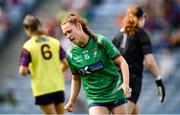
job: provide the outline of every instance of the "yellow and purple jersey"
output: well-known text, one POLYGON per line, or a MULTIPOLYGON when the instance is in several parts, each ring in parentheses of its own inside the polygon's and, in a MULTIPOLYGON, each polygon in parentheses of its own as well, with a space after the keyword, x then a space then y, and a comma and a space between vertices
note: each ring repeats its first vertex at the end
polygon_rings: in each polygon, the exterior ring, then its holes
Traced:
POLYGON ((64 59, 66 54, 65 55, 65 51, 60 47, 60 42, 56 39, 49 36, 43 35, 39 35, 41 36, 34 36, 29 39, 23 46, 23 48, 20 59, 20 65, 22 65, 28 67, 29 67, 31 75, 31 84, 34 96, 38 96, 54 92, 62 90, 64 90, 64 78, 63 73, 60 67, 61 62, 60 60, 64 59))

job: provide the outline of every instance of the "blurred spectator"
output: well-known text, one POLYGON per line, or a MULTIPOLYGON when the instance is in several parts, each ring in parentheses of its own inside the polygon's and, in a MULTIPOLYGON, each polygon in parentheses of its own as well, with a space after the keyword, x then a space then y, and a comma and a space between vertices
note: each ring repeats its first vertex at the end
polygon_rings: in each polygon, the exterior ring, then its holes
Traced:
POLYGON ((54 36, 55 38, 56 30, 56 21, 53 17, 52 19, 48 20, 47 25, 47 31, 46 29, 47 33, 51 36, 54 36))
POLYGON ((0 0, 0 48, 2 48, 7 40, 11 38, 11 37, 19 28, 21 24, 22 20, 26 13, 30 13, 31 12, 36 8, 38 1, 39 0, 0 0))
POLYGON ((0 7, 3 8, 4 8, 5 4, 4 0, 0 0, 0 7))
MULTIPOLYGON (((56 14, 56 19, 57 25, 59 25, 60 25, 62 20, 67 16, 69 12, 68 13, 69 8, 69 5, 67 4, 66 4, 62 5, 62 6, 56 14)), ((59 32, 58 36, 59 34, 59 38, 63 37, 63 34, 61 28, 58 26, 58 34, 59 32)))
POLYGON ((26 13, 29 13, 34 10, 37 6, 37 0, 21 0, 21 2, 26 9, 26 13))
POLYGON ((45 16, 42 16, 40 17, 45 19, 42 21, 43 25, 43 27, 46 33, 51 36, 56 37, 58 36, 56 34, 58 33, 56 32, 57 24, 56 19, 54 17, 43 15, 45 16))
POLYGON ((180 27, 180 23, 178 23, 180 19, 180 6, 179 2, 180 4, 179 0, 164 0, 163 5, 162 4, 165 14, 165 19, 167 19, 168 20, 170 24, 172 29, 176 29, 176 28, 180 27))
POLYGON ((178 0, 155 0, 151 1, 147 0, 142 0, 144 1, 139 1, 139 4, 144 8, 148 15, 147 14, 147 19, 146 23, 145 28, 146 29, 153 35, 152 40, 153 45, 158 46, 154 48, 156 49, 156 50, 161 47, 165 45, 165 46, 174 45, 172 46, 179 44, 179 39, 178 41, 179 35, 177 29, 179 28, 180 24, 179 25, 180 15, 180 1, 178 0))
POLYGON ((9 22, 8 17, 7 16, 3 10, 1 6, 0 9, 0 43, 3 42, 3 38, 4 38, 6 33, 8 29, 8 28, 9 24, 8 26, 9 22))
POLYGON ((15 97, 14 92, 12 89, 7 89, 7 91, 5 92, 0 92, 0 104, 2 104, 7 103, 13 105, 11 106, 16 106, 17 102, 17 98, 15 97))
POLYGON ((93 5, 99 5, 103 3, 103 0, 91 0, 93 5))
POLYGON ((178 29, 172 33, 172 35, 170 37, 170 44, 172 47, 176 47, 180 46, 180 28, 178 29))
POLYGON ((10 21, 14 28, 15 27, 16 27, 21 24, 22 19, 25 14, 25 7, 23 7, 23 5, 20 0, 6 0, 6 5, 5 9, 8 17, 9 17, 10 21))
POLYGON ((163 79, 167 79, 169 77, 171 77, 169 76, 173 73, 173 69, 174 71, 176 66, 176 61, 173 56, 170 50, 168 49, 164 49, 159 61, 160 63, 160 70, 161 74, 163 77, 163 79))

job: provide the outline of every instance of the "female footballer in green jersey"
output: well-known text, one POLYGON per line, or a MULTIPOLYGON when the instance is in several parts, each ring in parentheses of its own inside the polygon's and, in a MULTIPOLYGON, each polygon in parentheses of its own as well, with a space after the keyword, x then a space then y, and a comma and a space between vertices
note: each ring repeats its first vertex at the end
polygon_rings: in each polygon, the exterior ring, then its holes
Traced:
POLYGON ((112 43, 112 42, 102 35, 96 34, 91 33, 87 27, 85 19, 74 13, 72 13, 62 21, 61 25, 63 33, 71 42, 73 42, 72 46, 68 50, 66 56, 67 61, 70 67, 72 74, 71 94, 70 97, 69 102, 65 105, 65 109, 70 112, 72 112, 74 108, 75 103, 80 90, 81 84, 81 80, 87 98, 89 110, 89 114, 121 114, 126 113, 126 106, 127 100, 125 99, 131 96, 131 88, 129 88, 129 73, 128 66, 125 60, 120 54, 118 50, 112 43), (122 72, 123 82, 117 68, 115 64, 116 64, 121 68, 122 72))
POLYGON ((35 104, 40 106, 41 110, 46 114, 63 114, 64 112, 64 80, 63 71, 67 70, 68 65, 65 58, 66 54, 64 50, 62 48, 59 41, 56 39, 49 36, 45 35, 42 29, 40 21, 35 17, 30 15, 27 15, 24 20, 23 23, 24 28, 26 33, 29 38, 27 42, 23 45, 23 49, 20 57, 19 68, 19 73, 24 76, 26 76, 29 72, 31 75, 31 83, 33 94, 35 98, 35 104))

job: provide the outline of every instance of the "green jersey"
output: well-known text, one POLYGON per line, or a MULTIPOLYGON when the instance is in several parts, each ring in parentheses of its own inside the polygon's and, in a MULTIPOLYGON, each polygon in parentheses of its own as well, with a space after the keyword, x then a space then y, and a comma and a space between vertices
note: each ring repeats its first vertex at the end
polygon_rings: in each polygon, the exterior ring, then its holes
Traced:
POLYGON ((88 100, 88 104, 90 104, 96 102, 110 102, 115 101, 118 99, 125 98, 124 93, 122 89, 119 91, 117 90, 120 85, 122 82, 119 72, 113 61, 113 59, 120 55, 120 54, 117 48, 113 45, 111 41, 104 37, 104 36, 98 34, 96 35, 97 39, 97 44, 91 37, 89 40, 86 46, 82 48, 74 44, 68 49, 66 57, 70 67, 71 71, 73 74, 77 74, 80 76, 85 92, 86 96, 88 100), (101 45, 102 47, 99 46, 101 45))

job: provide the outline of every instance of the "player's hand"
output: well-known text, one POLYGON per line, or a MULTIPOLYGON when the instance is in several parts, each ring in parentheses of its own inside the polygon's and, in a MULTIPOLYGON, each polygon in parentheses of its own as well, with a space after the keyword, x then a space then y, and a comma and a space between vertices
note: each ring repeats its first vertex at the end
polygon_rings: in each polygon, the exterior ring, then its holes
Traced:
POLYGON ((157 96, 161 97, 160 98, 160 100, 161 104, 164 100, 165 96, 165 88, 161 79, 160 80, 156 80, 157 90, 156 92, 157 96))
POLYGON ((118 89, 118 90, 123 89, 125 93, 126 98, 132 97, 131 96, 132 89, 127 85, 123 83, 124 84, 121 84, 119 88, 118 89))
POLYGON ((68 111, 68 112, 72 112, 74 109, 74 104, 70 102, 68 102, 64 107, 64 109, 68 111))

